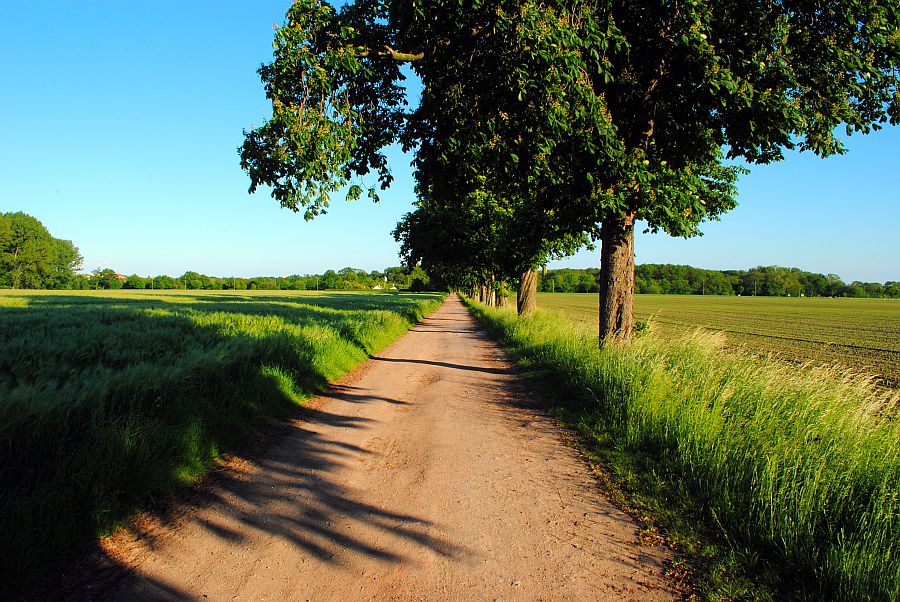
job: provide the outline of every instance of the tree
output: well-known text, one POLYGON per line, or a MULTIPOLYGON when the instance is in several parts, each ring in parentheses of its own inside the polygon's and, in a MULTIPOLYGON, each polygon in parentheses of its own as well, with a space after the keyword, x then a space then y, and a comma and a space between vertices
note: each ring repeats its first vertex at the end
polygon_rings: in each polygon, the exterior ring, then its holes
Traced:
POLYGON ((91 272, 91 284, 94 289, 102 289, 106 290, 123 288, 126 279, 111 268, 97 268, 91 272))
POLYGON ((161 290, 174 289, 178 288, 179 285, 175 279, 167 275, 160 275, 152 278, 152 288, 161 290))
POLYGON ((149 281, 146 279, 136 274, 132 274, 126 278, 122 286, 123 289, 134 289, 139 290, 147 288, 149 281))
POLYGON ((324 290, 333 290, 338 288, 338 276, 334 270, 327 270, 323 275, 321 282, 320 288, 324 290))
POLYGON ((72 241, 55 239, 38 219, 21 212, 14 213, 0 213, 0 286, 8 286, 12 288, 52 288, 56 289, 69 288, 75 284, 75 273, 81 267, 83 258, 72 241))
POLYGON ((66 240, 54 239, 54 252, 53 273, 49 283, 49 288, 62 289, 71 288, 77 271, 82 268, 83 258, 78 249, 71 240, 66 240))
POLYGON ((428 273, 437 275, 457 288, 466 289, 484 286, 479 295, 483 302, 488 297, 496 297, 497 275, 504 272, 498 261, 501 254, 499 249, 503 239, 501 231, 503 221, 499 212, 499 205, 482 190, 471 194, 467 204, 446 203, 438 196, 429 196, 420 200, 415 211, 404 216, 393 233, 395 238, 401 245, 401 256, 408 267, 421 264, 428 273))
POLYGON ((41 222, 33 217, 21 212, 0 214, 0 276, 5 284, 14 288, 43 288, 54 273, 54 263, 57 258, 57 250, 53 238, 41 222))
POLYGON ((824 156, 844 151, 833 129, 844 122, 849 130, 867 132, 886 121, 898 122, 898 9, 850 0, 825 3, 784 2, 676 3, 627 2, 599 5, 593 13, 606 28, 598 66, 584 62, 593 91, 605 100, 614 134, 604 144, 619 151, 619 171, 601 185, 606 198, 596 204, 596 219, 601 222, 602 257, 600 337, 627 337, 631 329, 630 282, 633 265, 633 228, 635 220, 646 220, 650 229, 680 236, 695 235, 702 220, 713 219, 734 206, 735 175, 725 160, 742 158, 753 164, 781 160, 784 148, 800 148, 824 156))
MULTIPOLYGON (((297 0, 275 37, 275 60, 259 70, 273 107, 272 120, 245 135, 240 161, 251 177, 251 192, 264 183, 283 206, 304 211, 308 219, 324 211, 332 194, 355 178, 376 170, 382 188, 391 182, 382 148, 398 140, 415 152, 420 199, 459 190, 460 203, 469 202, 481 179, 490 197, 514 204, 516 216, 530 216, 517 240, 528 242, 535 262, 543 245, 587 233, 601 240, 600 339, 629 339, 633 327, 634 225, 639 220, 675 236, 696 236, 703 221, 717 218, 735 205, 735 181, 741 170, 730 161, 765 163, 782 159, 784 149, 799 148, 824 156, 845 151, 834 128, 864 133, 899 120, 900 13, 895 5, 846 0, 818 3, 801 1, 669 2, 617 2, 484 0, 465 7, 447 0, 355 0, 338 11, 319 0, 297 0), (418 109, 405 111, 398 62, 409 61, 425 86, 418 109)), ((362 187, 356 183, 348 188, 349 199, 360 198, 362 187)))
POLYGON ((198 273, 194 271, 187 271, 180 278, 183 286, 187 289, 195 290, 204 289, 210 289, 213 287, 209 277, 203 274, 198 273))

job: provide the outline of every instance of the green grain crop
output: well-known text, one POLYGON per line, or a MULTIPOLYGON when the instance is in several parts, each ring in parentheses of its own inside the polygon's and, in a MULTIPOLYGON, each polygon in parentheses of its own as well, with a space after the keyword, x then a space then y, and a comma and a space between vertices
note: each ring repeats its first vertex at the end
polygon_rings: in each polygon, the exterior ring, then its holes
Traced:
MULTIPOLYGON (((634 306, 636 320, 649 321, 661 336, 679 335, 701 328, 725 333, 727 344, 758 354, 771 354, 784 360, 819 365, 838 364, 854 370, 879 377, 884 384, 895 386, 900 382, 900 300, 884 299, 733 297, 685 295, 636 295, 634 306)), ((593 294, 560 294, 544 293, 539 295, 540 307, 562 313, 578 323, 595 326, 598 321, 598 296, 593 294)))
POLYGON ((412 323, 437 306, 441 295, 274 292, 153 292, 147 291, 26 293, 6 291, 0 293, 0 563, 6 576, 0 589, 20 585, 97 535, 109 531, 149 499, 166 494, 197 479, 216 458, 248 441, 268 424, 291 413, 299 403, 404 333, 412 323))

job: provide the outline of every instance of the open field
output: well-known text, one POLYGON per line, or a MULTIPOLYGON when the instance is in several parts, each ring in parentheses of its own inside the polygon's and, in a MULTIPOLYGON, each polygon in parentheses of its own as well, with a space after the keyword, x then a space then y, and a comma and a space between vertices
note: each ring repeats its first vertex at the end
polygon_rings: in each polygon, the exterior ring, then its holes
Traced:
POLYGON ((900 600, 900 565, 897 561, 900 520, 900 423, 883 407, 897 402, 897 393, 875 389, 867 378, 849 377, 826 367, 798 370, 783 361, 722 350, 718 335, 705 333, 670 336, 654 331, 626 346, 610 345, 598 348, 594 327, 576 324, 557 313, 544 311, 519 319, 513 310, 475 306, 473 312, 505 343, 557 401, 562 419, 580 432, 588 453, 623 485, 640 516, 650 516, 677 543, 701 558, 703 589, 711 599, 900 600))
MULTIPOLYGON (((878 376, 887 384, 895 386, 900 382, 900 301, 883 299, 737 297, 682 295, 635 295, 635 319, 648 321, 664 335, 691 330, 699 327, 724 332, 729 343, 755 353, 772 354, 789 361, 842 365, 858 371, 878 376)), ((561 312, 577 322, 596 325, 598 321, 598 296, 594 294, 562 294, 540 293, 538 302, 540 307, 561 312)))
POLYGON ((420 316, 436 307, 442 295, 290 292, 152 292, 148 291, 38 292, 4 291, 0 293, 0 541, 0 563, 8 577, 0 587, 16 587, 15 579, 30 576, 103 531, 109 530, 148 500, 196 480, 217 457, 251 439, 262 427, 291 413, 303 400, 403 334, 420 316))

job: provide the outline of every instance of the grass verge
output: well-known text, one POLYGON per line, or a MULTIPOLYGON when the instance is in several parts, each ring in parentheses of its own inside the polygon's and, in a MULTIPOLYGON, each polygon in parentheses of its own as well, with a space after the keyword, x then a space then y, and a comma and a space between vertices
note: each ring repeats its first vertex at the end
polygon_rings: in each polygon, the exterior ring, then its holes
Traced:
POLYGON ((872 381, 833 370, 793 367, 724 350, 718 337, 699 334, 666 341, 647 333, 631 345, 597 348, 596 334, 572 325, 558 314, 542 313, 520 320, 513 312, 470 304, 471 311, 545 383, 552 383, 562 418, 577 429, 593 457, 613 474, 616 490, 635 508, 691 555, 699 592, 712 599, 787 599, 900 600, 900 423, 888 412, 897 399, 875 401, 872 381))
POLYGON ((65 295, 0 296, 0 473, 0 562, 5 574, 0 590, 24 589, 40 573, 63 562, 85 543, 115 528, 140 506, 197 480, 215 459, 252 439, 261 428, 292 413, 298 404, 406 332, 413 323, 440 305, 441 295, 332 295, 255 298, 234 296, 65 295))

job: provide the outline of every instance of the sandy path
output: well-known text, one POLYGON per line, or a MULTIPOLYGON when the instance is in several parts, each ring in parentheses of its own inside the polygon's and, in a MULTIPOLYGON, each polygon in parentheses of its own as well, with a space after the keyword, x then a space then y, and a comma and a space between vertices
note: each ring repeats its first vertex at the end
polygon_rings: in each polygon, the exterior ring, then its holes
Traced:
POLYGON ((486 336, 457 299, 453 299, 383 353, 339 382, 329 394, 313 400, 309 407, 267 451, 249 460, 235 460, 200 493, 201 500, 169 522, 148 519, 103 543, 115 567, 77 587, 69 599, 353 600, 641 600, 673 598, 661 576, 663 549, 638 545, 638 530, 629 518, 600 497, 589 469, 551 421, 529 405, 528 396, 503 353, 486 336))

